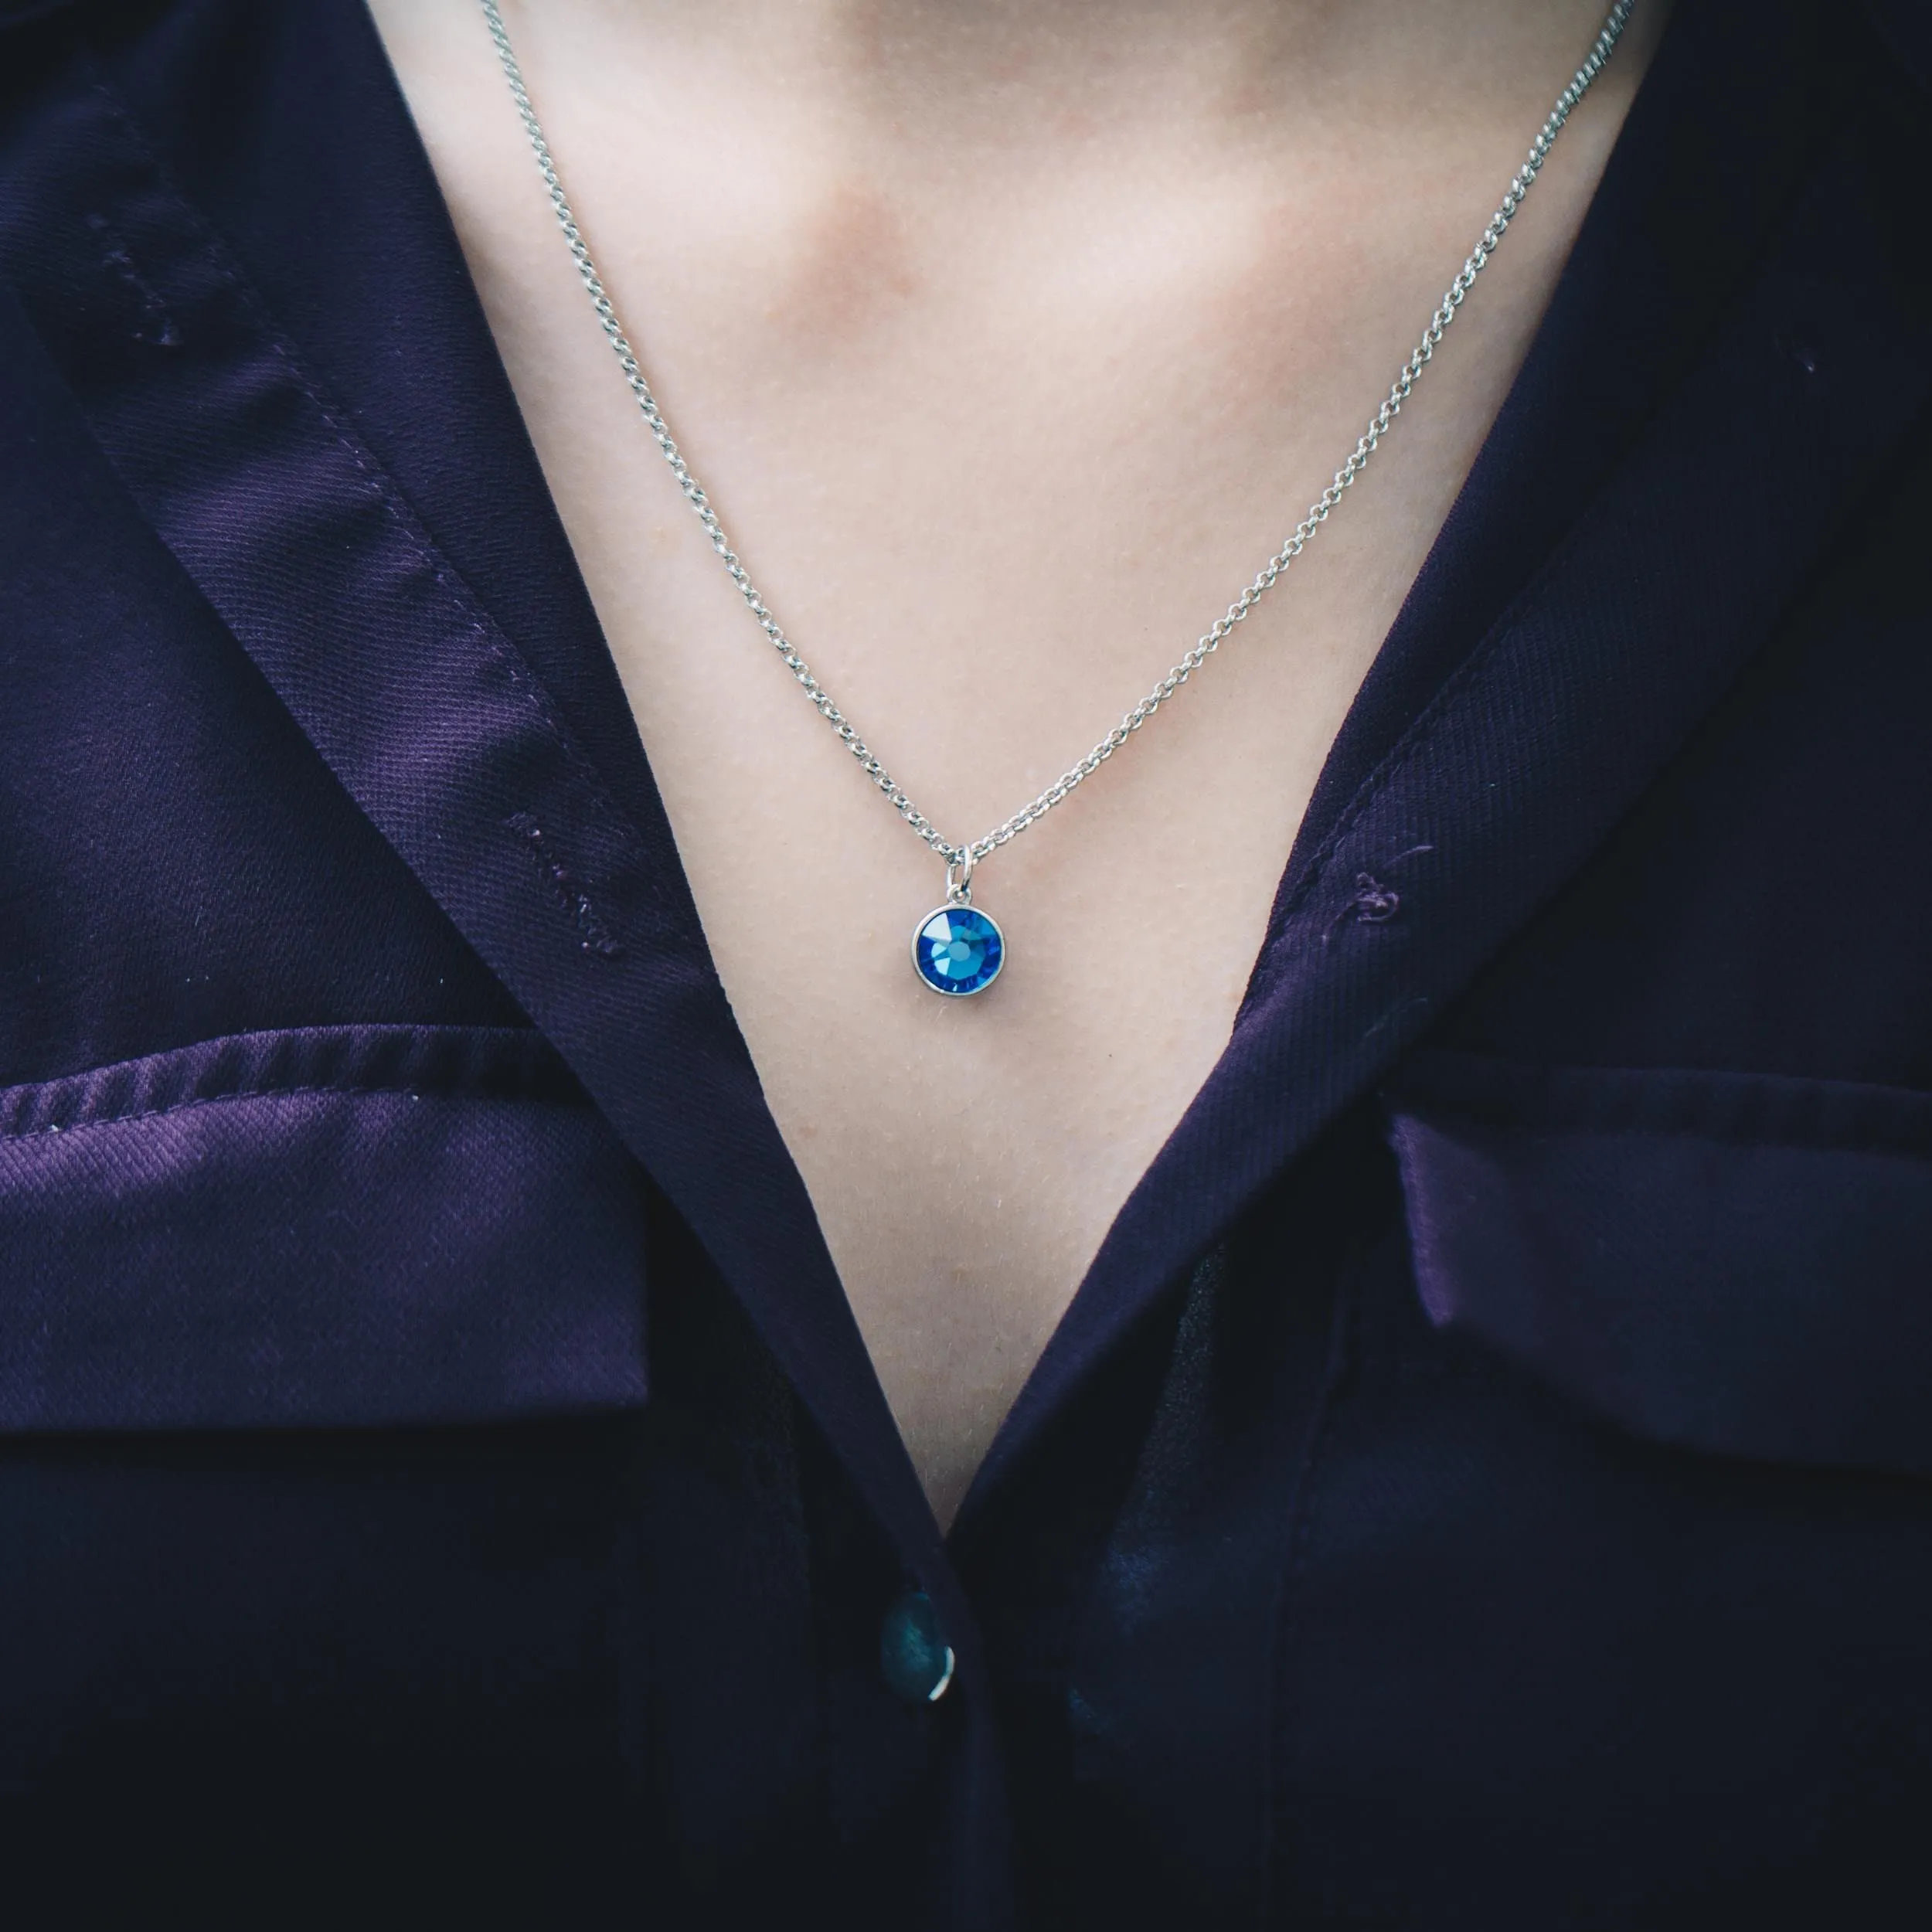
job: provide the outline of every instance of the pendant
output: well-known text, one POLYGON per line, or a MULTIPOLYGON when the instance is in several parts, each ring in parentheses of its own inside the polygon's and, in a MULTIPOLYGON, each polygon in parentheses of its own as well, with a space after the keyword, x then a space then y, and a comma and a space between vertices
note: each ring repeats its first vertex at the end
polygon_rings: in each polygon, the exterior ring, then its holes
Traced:
POLYGON ((923 983, 937 992, 954 998, 981 992, 994 981, 1002 968, 1005 951, 1003 933, 995 920, 972 907, 971 883, 975 862, 969 852, 963 858, 948 860, 946 903, 923 919, 913 932, 911 947, 913 964, 923 983))

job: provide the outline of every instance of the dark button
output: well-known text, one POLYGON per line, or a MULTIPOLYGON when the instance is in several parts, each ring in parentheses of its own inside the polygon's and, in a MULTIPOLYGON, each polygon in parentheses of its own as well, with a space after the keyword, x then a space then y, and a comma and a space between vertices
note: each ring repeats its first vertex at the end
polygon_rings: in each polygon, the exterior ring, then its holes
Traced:
POLYGON ((887 1614, 882 1628, 880 1654, 882 1670, 888 1685, 901 1697, 917 1704, 937 1702, 948 1689, 954 1672, 954 1654, 944 1639, 934 1604, 924 1593, 914 1591, 900 1599, 887 1614))

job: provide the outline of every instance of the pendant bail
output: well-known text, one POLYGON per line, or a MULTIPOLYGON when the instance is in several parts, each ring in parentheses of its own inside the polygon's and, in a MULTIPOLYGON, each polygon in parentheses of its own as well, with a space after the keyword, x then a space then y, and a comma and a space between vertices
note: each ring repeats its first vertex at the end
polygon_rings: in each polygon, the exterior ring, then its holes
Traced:
POLYGON ((971 880, 977 861, 971 847, 961 847, 948 856, 947 862, 946 903, 968 907, 971 903, 971 880))

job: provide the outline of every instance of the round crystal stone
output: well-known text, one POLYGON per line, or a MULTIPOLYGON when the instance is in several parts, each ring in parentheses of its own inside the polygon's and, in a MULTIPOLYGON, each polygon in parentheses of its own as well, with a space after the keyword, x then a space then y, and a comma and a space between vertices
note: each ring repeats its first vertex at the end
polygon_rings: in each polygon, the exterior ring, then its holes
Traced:
POLYGON ((926 984, 937 992, 955 997, 983 991, 998 975, 1004 958, 1003 934, 995 921, 967 905, 948 904, 928 915, 913 934, 912 949, 914 967, 926 984))

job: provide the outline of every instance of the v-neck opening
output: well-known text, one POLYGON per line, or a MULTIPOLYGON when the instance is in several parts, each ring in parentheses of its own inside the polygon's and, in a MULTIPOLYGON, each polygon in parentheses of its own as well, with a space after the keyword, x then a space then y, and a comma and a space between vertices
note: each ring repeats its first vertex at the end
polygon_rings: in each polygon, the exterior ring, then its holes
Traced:
MULTIPOLYGON (((1275 910, 1228 1043, 1175 1128, 1117 1206, 1111 1227, 982 1461, 947 1542, 970 1536, 1043 1416, 1064 1401, 1119 1330, 1115 1311, 1145 1301, 1150 1267, 1169 1280, 1189 1256, 1127 1255, 1117 1236, 1150 1219, 1193 1159, 1176 1151, 1200 1139, 1257 1028, 1273 1026, 1270 969, 1282 921, 1379 760, 1553 546, 1648 411, 1672 355, 1689 352, 1670 326, 1689 288, 1709 304, 1743 260, 1743 243, 1634 298, 1619 278, 1655 240, 1642 232, 1667 199, 1680 158, 1658 129, 1679 135, 1706 104, 1713 36, 1737 44, 1721 0, 1680 0, 1610 158, 1551 302, 1471 471, 1333 743, 1280 884, 1275 910), (1630 332, 1634 310, 1651 325, 1637 378, 1585 389, 1590 465, 1563 462, 1577 413, 1579 361, 1630 332), (1606 285, 1618 288, 1623 311, 1614 321, 1600 311, 1606 285), (1513 525, 1526 492, 1542 505, 1541 514, 1513 525), (1540 487, 1558 472, 1568 491, 1540 487)), ((703 932, 635 725, 461 253, 440 190, 366 8, 353 0, 354 45, 330 44, 342 60, 334 84, 380 90, 383 151, 339 151, 323 117, 282 138, 308 140, 340 167, 318 194, 340 205, 325 247, 367 247, 359 218, 376 199, 400 253, 378 272, 403 268, 423 281, 409 309, 444 324, 411 344, 487 378, 465 394, 461 427, 508 498, 489 506, 435 450, 447 429, 440 400, 423 407, 417 376, 398 374, 388 343, 341 323, 327 270, 259 226, 237 237, 253 268, 279 260, 267 291, 369 436, 434 536, 528 657, 636 827, 667 913, 658 939, 685 951, 686 967, 715 979, 703 932)), ((727 1142, 736 1128, 777 1146, 795 1185, 784 1192, 810 1209, 801 1175, 756 1083, 735 1083, 733 1092, 691 1095, 689 1104, 725 1110, 713 1139, 727 1142)), ((749 1066, 749 1051, 721 995, 707 1010, 722 1057, 749 1066)), ((823 1247, 815 1219, 797 1240, 823 1247)))

